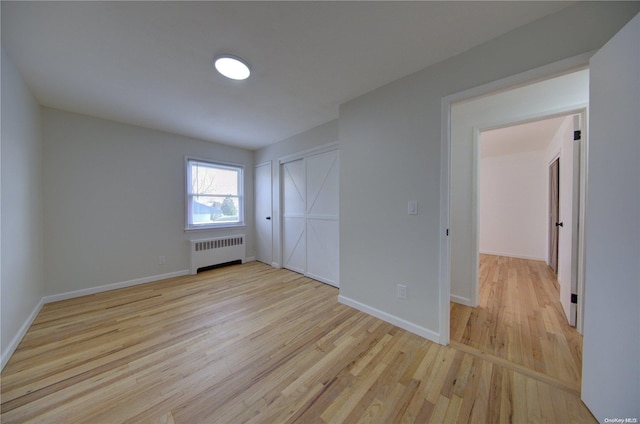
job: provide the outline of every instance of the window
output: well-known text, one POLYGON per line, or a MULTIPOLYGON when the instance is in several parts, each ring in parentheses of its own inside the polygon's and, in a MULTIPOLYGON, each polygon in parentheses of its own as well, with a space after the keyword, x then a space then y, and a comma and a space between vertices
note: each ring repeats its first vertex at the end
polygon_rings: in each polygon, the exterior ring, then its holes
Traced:
POLYGON ((187 197, 187 222, 186 229, 196 229, 243 225, 243 203, 242 190, 243 168, 239 166, 228 165, 187 158, 187 185, 186 189, 187 197))

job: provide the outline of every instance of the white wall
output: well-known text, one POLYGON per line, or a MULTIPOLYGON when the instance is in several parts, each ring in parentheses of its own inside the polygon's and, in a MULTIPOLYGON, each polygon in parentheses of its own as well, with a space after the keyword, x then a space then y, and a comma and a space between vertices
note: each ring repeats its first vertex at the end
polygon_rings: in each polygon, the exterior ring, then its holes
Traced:
POLYGON ((338 120, 333 120, 286 139, 279 142, 255 151, 255 163, 258 164, 272 160, 276 160, 285 156, 308 150, 338 141, 338 120))
POLYGON ((41 131, 41 112, 38 104, 7 55, 1 51, 1 87, 2 91, 1 142, 1 199, 2 203, 1 224, 1 274, 0 279, 1 315, 1 361, 3 367, 25 331, 34 311, 38 309, 39 302, 44 293, 43 280, 42 227, 41 131))
MULTIPOLYGON (((483 134, 480 141, 479 194, 479 243, 480 253, 539 260, 545 260, 547 247, 547 174, 546 149, 509 151, 500 148, 502 144, 483 134)), ((515 145, 518 140, 512 140, 515 145)))
POLYGON ((640 199, 640 122, 639 118, 640 104, 640 14, 591 60, 591 84, 588 194, 587 203, 587 250, 583 355, 582 398, 601 423, 606 418, 640 418, 640 308, 640 199))
MULTIPOLYGON (((621 3, 586 3, 577 4, 446 61, 396 81, 340 106, 339 132, 341 161, 340 234, 341 299, 434 340, 439 340, 441 312, 440 245, 445 230, 440 226, 441 172, 441 102, 443 97, 472 88, 598 48, 639 9, 637 4, 621 3), (408 288, 408 297, 405 301, 396 297, 396 284, 405 284, 408 288), (407 203, 410 199, 418 201, 418 215, 407 216, 407 203)), ((467 296, 464 285, 457 289, 467 296)), ((471 168, 470 163, 462 163, 462 167, 471 168)))
POLYGON ((564 139, 564 133, 568 131, 572 132, 573 128, 573 118, 568 115, 562 123, 560 128, 556 132, 547 147, 546 152, 547 164, 551 164, 555 159, 559 157, 564 139))
POLYGON ((43 108, 44 158, 43 170, 44 184, 44 267, 46 275, 46 295, 53 295, 105 285, 183 272, 189 268, 188 239, 244 233, 247 237, 247 256, 255 256, 253 221, 253 152, 157 131, 52 109, 43 108), (185 232, 185 155, 201 158, 244 165, 245 199, 245 228, 185 232), (166 264, 159 264, 159 256, 166 256, 166 264))
POLYGON ((303 152, 329 144, 338 142, 338 121, 334 120, 311 129, 281 141, 277 143, 255 151, 254 158, 256 164, 262 164, 266 162, 271 162, 272 176, 272 229, 273 239, 272 243, 273 249, 272 255, 273 261, 273 265, 277 267, 283 266, 282 257, 282 247, 280 221, 280 168, 279 159, 294 154, 303 152))
MULTIPOLYGON (((451 165, 452 169, 451 182, 451 260, 454 265, 451 271, 451 294, 453 299, 462 303, 476 305, 477 259, 476 252, 477 244, 474 221, 477 211, 475 205, 477 193, 474 184, 474 131, 519 122, 585 107, 588 102, 588 71, 584 70, 559 77, 496 94, 452 105, 451 114, 451 165)), ((546 226, 543 232, 547 233, 546 226)))

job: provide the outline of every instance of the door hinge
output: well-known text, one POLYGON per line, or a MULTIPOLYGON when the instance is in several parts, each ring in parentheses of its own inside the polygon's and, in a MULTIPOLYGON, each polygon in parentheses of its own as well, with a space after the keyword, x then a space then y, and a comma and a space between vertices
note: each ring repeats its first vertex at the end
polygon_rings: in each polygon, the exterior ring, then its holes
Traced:
POLYGON ((446 229, 446 236, 449 236, 449 229, 446 229))
POLYGON ((581 130, 575 130, 574 132, 574 136, 573 140, 575 141, 577 140, 581 140, 581 130))
POLYGON ((576 294, 571 294, 571 303, 573 304, 577 304, 578 300, 578 295, 576 294))

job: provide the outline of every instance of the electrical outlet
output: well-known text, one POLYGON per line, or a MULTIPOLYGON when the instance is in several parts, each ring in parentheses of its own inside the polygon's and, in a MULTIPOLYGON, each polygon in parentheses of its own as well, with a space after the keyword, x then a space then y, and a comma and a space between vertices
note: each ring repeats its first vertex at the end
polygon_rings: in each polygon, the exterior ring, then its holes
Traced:
POLYGON ((398 284, 397 287, 397 297, 401 299, 406 299, 407 297, 407 286, 398 284))
POLYGON ((164 256, 159 256, 158 261, 160 265, 166 264, 166 257, 164 256))

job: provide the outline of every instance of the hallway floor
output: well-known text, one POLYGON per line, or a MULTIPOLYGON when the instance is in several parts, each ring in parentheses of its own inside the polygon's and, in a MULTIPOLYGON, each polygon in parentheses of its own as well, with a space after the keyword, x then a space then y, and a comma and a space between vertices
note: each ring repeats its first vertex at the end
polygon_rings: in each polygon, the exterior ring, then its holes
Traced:
POLYGON ((544 262, 490 255, 480 255, 480 285, 479 308, 474 308, 451 302, 451 342, 453 346, 492 357, 504 366, 509 362, 513 369, 553 385, 579 394, 581 385, 582 336, 568 323, 559 300, 559 291, 555 275, 544 262))

